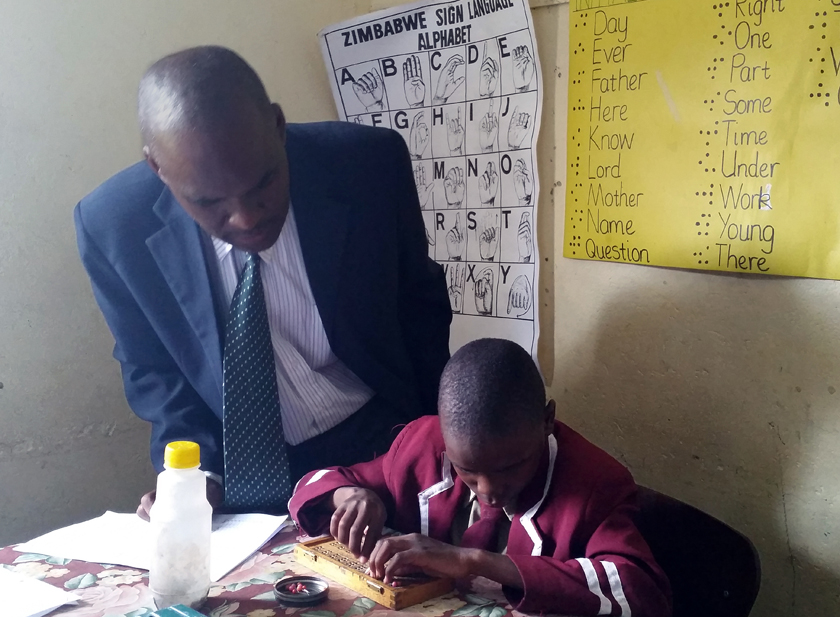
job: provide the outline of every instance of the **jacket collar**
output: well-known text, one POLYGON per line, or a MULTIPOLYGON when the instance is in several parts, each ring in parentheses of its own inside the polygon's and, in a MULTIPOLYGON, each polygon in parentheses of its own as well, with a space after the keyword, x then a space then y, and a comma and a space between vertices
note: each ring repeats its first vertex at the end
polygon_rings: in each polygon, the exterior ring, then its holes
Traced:
POLYGON ((346 197, 346 188, 334 184, 336 176, 318 156, 316 152, 310 152, 305 142, 297 133, 295 125, 288 125, 286 146, 289 164, 291 202, 295 205, 295 216, 305 267, 312 291, 328 338, 332 342, 338 298, 343 274, 342 261, 346 246, 352 208, 346 197))
MULTIPOLYGON (((542 506, 550 489, 557 457, 557 440, 553 434, 547 437, 547 446, 544 451, 537 471, 529 484, 523 490, 518 497, 509 537, 508 546, 522 542, 531 544, 531 555, 538 556, 542 554, 543 540, 533 520, 542 506), (518 521, 524 534, 516 530, 518 521)), ((458 477, 453 475, 451 464, 444 451, 441 456, 441 480, 418 494, 422 534, 439 538, 448 537, 453 515, 470 490, 458 477), (431 516, 432 509, 440 515, 431 516)))
POLYGON ((153 209, 164 224, 162 228, 147 239, 146 244, 196 336, 201 344, 212 372, 215 376, 220 398, 222 390, 222 342, 210 282, 210 278, 204 254, 202 234, 199 227, 177 202, 168 188, 164 188, 153 209))

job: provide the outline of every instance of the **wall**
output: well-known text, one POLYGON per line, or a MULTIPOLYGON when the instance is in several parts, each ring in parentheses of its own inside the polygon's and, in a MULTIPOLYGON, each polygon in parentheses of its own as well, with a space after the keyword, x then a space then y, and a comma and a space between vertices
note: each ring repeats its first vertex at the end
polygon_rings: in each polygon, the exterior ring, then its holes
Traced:
MULTIPOLYGON (((840 474, 836 473, 840 443, 840 375, 840 288, 836 282, 720 275, 562 259, 568 9, 554 0, 532 0, 546 87, 539 167, 542 188, 539 223, 542 258, 540 360, 563 419, 631 467, 638 481, 692 503, 750 535, 761 552, 765 577, 756 616, 824 616, 840 614, 840 474)), ((253 63, 293 121, 333 118, 334 113, 315 35, 323 26, 372 9, 400 4, 393 0, 252 0, 246 4, 215 0, 93 0, 71 3, 60 0, 0 1, 0 303, 0 545, 112 509, 128 510, 153 482, 147 452, 148 430, 129 413, 122 394, 117 365, 110 357, 112 341, 96 307, 76 254, 70 211, 77 200, 110 174, 138 159, 140 146, 134 119, 134 93, 138 77, 150 62, 169 51, 196 44, 219 43, 235 48, 253 63)))
POLYGON ((535 10, 545 84, 553 80, 555 104, 544 112, 541 146, 539 236, 540 251, 552 257, 543 271, 540 358, 562 418, 631 468, 638 482, 675 496, 712 514, 750 536, 761 554, 763 573, 762 589, 753 615, 760 617, 829 616, 840 614, 840 412, 840 310, 839 282, 704 273, 563 259, 562 255, 565 161, 565 98, 568 61, 568 7, 553 6, 535 10))

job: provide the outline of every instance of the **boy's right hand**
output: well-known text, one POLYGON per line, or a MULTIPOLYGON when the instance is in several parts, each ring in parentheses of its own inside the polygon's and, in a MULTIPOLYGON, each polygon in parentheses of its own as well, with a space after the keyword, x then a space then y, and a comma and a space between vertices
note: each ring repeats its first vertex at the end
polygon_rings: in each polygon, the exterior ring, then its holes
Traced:
POLYGON ((356 558, 365 563, 382 534, 387 515, 385 507, 381 499, 372 490, 355 487, 343 487, 335 490, 332 499, 335 510, 330 521, 330 532, 333 537, 348 548, 356 558))

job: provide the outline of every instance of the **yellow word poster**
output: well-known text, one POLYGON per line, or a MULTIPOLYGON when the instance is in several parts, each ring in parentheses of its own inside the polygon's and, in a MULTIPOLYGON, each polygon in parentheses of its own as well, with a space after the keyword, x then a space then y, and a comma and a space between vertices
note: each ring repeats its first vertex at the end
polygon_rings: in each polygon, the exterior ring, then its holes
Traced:
POLYGON ((571 0, 568 171, 564 255, 570 258, 744 273, 840 279, 840 0, 571 0))

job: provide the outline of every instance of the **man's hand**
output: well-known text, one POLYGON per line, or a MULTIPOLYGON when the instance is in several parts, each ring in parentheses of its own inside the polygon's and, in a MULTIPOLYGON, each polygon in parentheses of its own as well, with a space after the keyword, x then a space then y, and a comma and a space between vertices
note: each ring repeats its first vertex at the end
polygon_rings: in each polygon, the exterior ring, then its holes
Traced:
POLYGON ((519 112, 518 105, 512 113, 508 130, 508 144, 510 148, 517 149, 521 147, 529 131, 530 121, 530 114, 523 112, 519 112))
POLYGON ((423 155, 429 143, 430 132, 428 126, 425 122, 424 116, 424 112, 421 111, 414 116, 410 130, 409 137, 409 150, 412 157, 419 160, 423 155))
POLYGON ((461 118, 461 109, 459 106, 456 118, 450 118, 448 112, 446 116, 447 140, 451 156, 458 156, 463 154, 463 146, 465 134, 461 118))
MULTIPOLYGON (((220 506, 224 500, 224 493, 223 489, 219 483, 207 477, 206 493, 207 499, 211 506, 214 510, 220 506)), ((150 521, 149 513, 156 497, 156 491, 152 491, 142 496, 138 507, 136 513, 140 518, 146 521, 150 521)))
POLYGON ((465 196, 465 187, 463 170, 459 167, 451 167, 444 180, 445 197, 449 208, 457 208, 461 206, 465 196))
POLYGON ((366 73, 353 83, 352 87, 357 97, 368 112, 379 111, 385 109, 382 101, 384 97, 384 84, 377 68, 366 73))
POLYGON ((434 97, 433 102, 434 105, 440 105, 445 103, 465 80, 465 77, 460 69, 464 66, 464 60, 461 55, 455 54, 447 60, 439 75, 434 97))
POLYGON ((335 509, 330 522, 330 534, 337 540, 351 551, 356 558, 365 563, 373 550, 382 533, 387 514, 384 504, 376 493, 368 489, 353 487, 343 487, 338 489, 333 493, 332 502, 335 509))
POLYGON ((480 68, 479 97, 488 97, 494 95, 498 81, 499 70, 497 60, 487 54, 487 43, 485 42, 483 50, 483 58, 480 68))
POLYGON ((422 69, 419 59, 416 55, 412 55, 403 63, 404 85, 404 90, 407 101, 410 107, 422 107, 424 103, 426 88, 422 75, 422 69))
POLYGON ((533 78, 535 70, 534 62, 529 48, 524 45, 515 47, 512 53, 513 57, 513 76, 514 86, 518 92, 526 92, 533 78))

